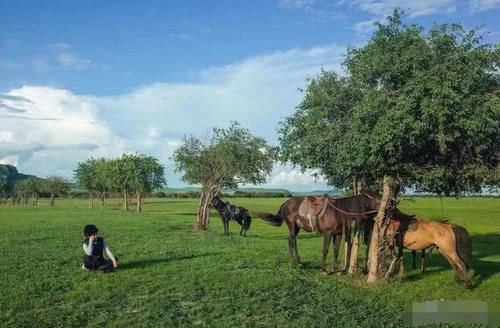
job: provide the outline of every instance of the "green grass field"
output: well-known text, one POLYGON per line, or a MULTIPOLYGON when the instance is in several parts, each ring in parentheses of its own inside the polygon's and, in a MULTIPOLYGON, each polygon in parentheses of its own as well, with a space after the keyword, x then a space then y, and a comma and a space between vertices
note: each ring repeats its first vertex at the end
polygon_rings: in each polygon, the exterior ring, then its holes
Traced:
MULTIPOLYGON (((472 237, 476 288, 470 291, 455 283, 448 263, 435 251, 427 266, 428 272, 424 275, 410 269, 405 278, 396 278, 373 287, 366 286, 366 276, 324 276, 319 273, 322 238, 305 232, 299 235, 298 245, 303 263, 299 268, 288 264, 288 230, 285 224, 277 229, 258 220, 253 221, 247 238, 240 237, 238 223, 231 223, 231 237, 222 236, 222 226, 217 215, 213 214, 211 231, 207 233, 192 232, 196 214, 196 200, 147 200, 144 213, 125 213, 117 209, 117 204, 111 202, 106 210, 86 209, 86 202, 60 201, 52 209, 45 200, 37 207, 0 206, 0 327, 57 327, 82 326, 141 327, 146 326, 275 327, 321 327, 344 326, 381 327, 401 326, 404 307, 414 301, 471 299, 500 303, 500 199, 468 198, 462 200, 443 199, 443 216, 467 228, 472 237), (120 269, 112 274, 84 273, 80 268, 83 253, 81 247, 83 225, 94 222, 113 251, 120 259, 120 269)), ((427 219, 441 218, 440 201, 435 198, 415 198, 414 201, 402 201, 401 206, 406 213, 415 213, 427 219)), ((284 199, 230 199, 233 203, 258 211, 276 212, 284 199)), ((411 258, 407 252, 406 258, 409 265, 411 258)))

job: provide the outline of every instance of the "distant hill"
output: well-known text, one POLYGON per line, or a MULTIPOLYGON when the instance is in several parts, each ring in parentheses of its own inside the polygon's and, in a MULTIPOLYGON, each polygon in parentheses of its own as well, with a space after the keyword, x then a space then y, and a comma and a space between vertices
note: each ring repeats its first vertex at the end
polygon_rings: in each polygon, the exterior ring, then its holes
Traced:
POLYGON ((0 175, 4 177, 6 179, 7 185, 12 186, 15 182, 27 179, 31 177, 35 177, 36 179, 36 176, 23 174, 18 172, 17 168, 14 166, 6 164, 0 164, 0 175))

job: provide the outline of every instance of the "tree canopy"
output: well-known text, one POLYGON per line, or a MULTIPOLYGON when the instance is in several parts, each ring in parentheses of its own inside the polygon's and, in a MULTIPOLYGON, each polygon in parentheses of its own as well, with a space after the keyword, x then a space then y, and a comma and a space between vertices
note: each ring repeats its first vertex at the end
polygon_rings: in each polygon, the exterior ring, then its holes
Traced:
POLYGON ((466 31, 458 24, 434 26, 427 34, 421 26, 403 24, 399 11, 395 11, 386 24, 378 23, 378 30, 363 48, 349 50, 345 59, 346 77, 341 77, 331 72, 323 72, 308 83, 303 100, 295 113, 281 123, 280 138, 283 160, 290 161, 305 168, 316 168, 327 177, 331 184, 344 187, 356 176, 366 181, 380 180, 385 175, 396 177, 421 189, 442 194, 459 194, 469 191, 476 191, 493 180, 494 171, 498 164, 498 154, 494 153, 500 147, 499 48, 483 44, 476 31, 466 31))
POLYGON ((204 230, 208 229, 208 206, 212 198, 219 193, 222 188, 231 189, 236 189, 238 185, 248 183, 255 184, 264 183, 272 169, 275 157, 275 149, 270 147, 264 139, 253 136, 248 129, 243 128, 236 122, 232 122, 228 128, 214 128, 210 137, 205 141, 193 136, 185 136, 183 144, 174 152, 173 159, 175 163, 177 172, 182 173, 182 179, 191 184, 201 184, 203 189, 198 216, 198 228, 204 230))

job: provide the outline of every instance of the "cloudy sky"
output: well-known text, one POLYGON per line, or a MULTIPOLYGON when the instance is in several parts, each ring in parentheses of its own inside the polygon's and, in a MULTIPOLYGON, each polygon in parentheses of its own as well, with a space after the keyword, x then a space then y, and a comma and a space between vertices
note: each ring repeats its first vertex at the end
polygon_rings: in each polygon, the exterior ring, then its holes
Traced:
MULTIPOLYGON (((277 144, 277 123, 292 113, 303 95, 297 90, 304 87, 308 77, 313 77, 322 69, 340 71, 346 47, 362 45, 372 34, 374 21, 381 20, 397 6, 406 11, 405 19, 428 27, 435 23, 461 22, 466 28, 481 28, 487 42, 498 43, 500 39, 500 0, 350 0, 303 0, 137 1, 47 1, 1 0, 0 8, 0 163, 15 164, 21 172, 40 176, 59 175, 71 178, 77 163, 91 157, 114 157, 126 152, 140 152, 158 157, 167 168, 169 187, 180 187, 185 185, 173 171, 173 164, 169 159, 185 134, 204 136, 214 126, 227 126, 230 120, 236 120, 273 144, 277 144)), ((308 174, 286 165, 277 165, 265 187, 280 187, 298 191, 327 188, 323 180, 316 181, 308 174)))

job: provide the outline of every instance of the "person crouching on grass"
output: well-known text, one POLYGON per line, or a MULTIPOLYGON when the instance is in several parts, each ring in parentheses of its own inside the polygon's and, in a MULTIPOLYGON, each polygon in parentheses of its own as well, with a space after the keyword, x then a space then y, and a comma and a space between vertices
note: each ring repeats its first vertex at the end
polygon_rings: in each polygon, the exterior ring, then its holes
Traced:
POLYGON ((103 238, 97 235, 98 230, 95 225, 90 224, 84 227, 84 232, 85 238, 82 245, 84 253, 84 262, 82 265, 82 269, 88 271, 92 271, 111 272, 118 267, 118 258, 113 255, 103 238), (109 258, 108 261, 104 259, 103 253, 104 249, 109 258))

